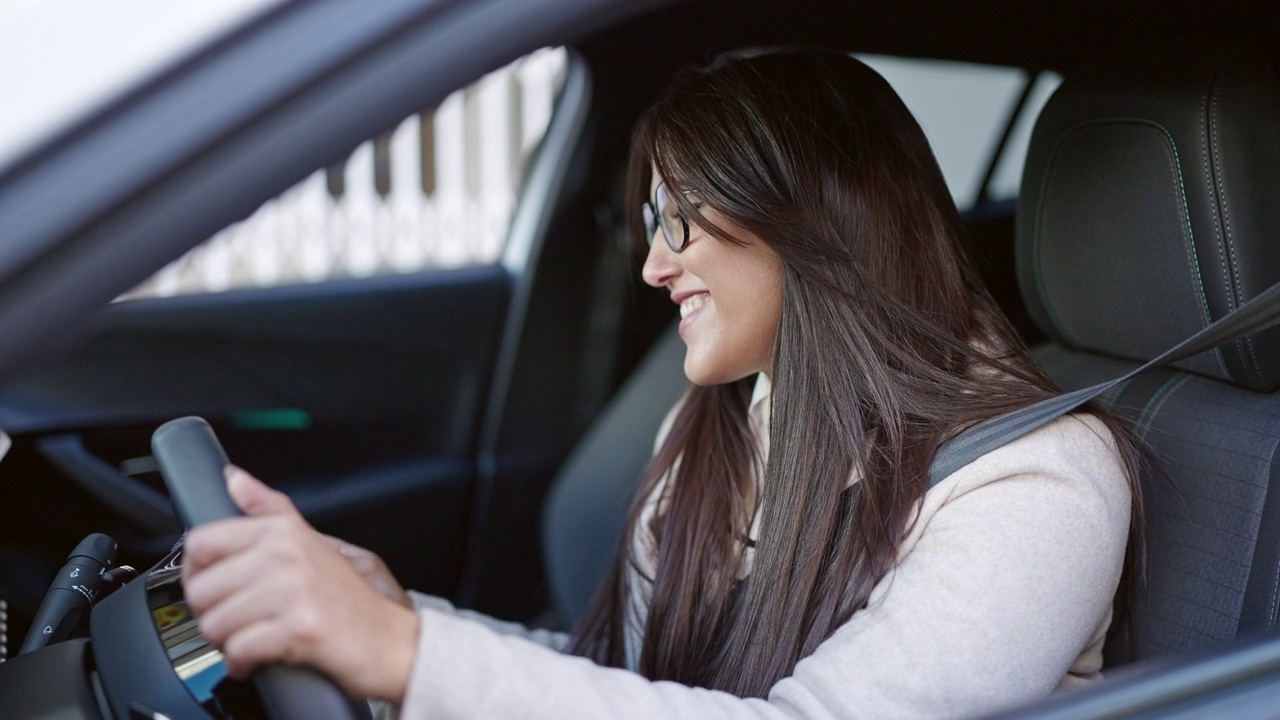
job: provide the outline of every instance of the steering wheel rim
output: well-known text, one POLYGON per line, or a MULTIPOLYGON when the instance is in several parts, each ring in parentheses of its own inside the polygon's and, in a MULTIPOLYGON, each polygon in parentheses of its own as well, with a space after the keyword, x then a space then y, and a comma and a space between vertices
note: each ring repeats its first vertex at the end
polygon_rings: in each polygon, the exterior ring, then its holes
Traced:
MULTIPOLYGON (((229 461, 210 425, 202 417, 190 416, 170 421, 159 427, 152 435, 152 449, 180 520, 189 529, 208 523, 243 515, 226 490, 224 470, 229 461)), ((311 668, 283 665, 271 665, 260 668, 253 673, 252 680, 267 715, 272 720, 305 720, 315 718, 329 720, 361 720, 361 715, 368 718, 368 712, 358 714, 351 701, 334 682, 311 668)))

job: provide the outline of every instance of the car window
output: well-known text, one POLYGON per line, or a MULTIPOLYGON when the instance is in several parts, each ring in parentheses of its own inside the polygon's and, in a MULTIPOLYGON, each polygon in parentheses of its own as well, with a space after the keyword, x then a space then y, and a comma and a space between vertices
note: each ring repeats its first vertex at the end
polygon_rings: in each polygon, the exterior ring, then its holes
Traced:
POLYGON ((1062 77, 1056 73, 1043 72, 1035 80, 1025 105, 1013 127, 1005 148, 1000 158, 988 189, 989 199, 998 200, 1016 198, 1019 192, 1023 170, 1033 128, 1037 117, 1053 93, 1062 82, 1062 77))
MULTIPOLYGON (((930 141, 952 195, 961 211, 972 207, 979 195, 980 186, 1017 102, 1031 76, 1023 69, 949 61, 912 59, 878 55, 859 55, 861 59, 882 74, 894 88, 920 123, 930 141)), ((1040 109, 1062 79, 1053 73, 1041 73, 1034 80, 1034 86, 1002 154, 989 190, 989 199, 1008 199, 1016 196, 1031 128, 1040 109)))
POLYGON ((438 107, 407 118, 391 132, 360 145, 341 163, 316 172, 263 206, 247 219, 230 226, 156 274, 120 299, 214 292, 236 288, 277 286, 497 262, 524 177, 524 167, 543 137, 564 78, 567 56, 562 48, 549 48, 530 54, 450 95, 438 107))

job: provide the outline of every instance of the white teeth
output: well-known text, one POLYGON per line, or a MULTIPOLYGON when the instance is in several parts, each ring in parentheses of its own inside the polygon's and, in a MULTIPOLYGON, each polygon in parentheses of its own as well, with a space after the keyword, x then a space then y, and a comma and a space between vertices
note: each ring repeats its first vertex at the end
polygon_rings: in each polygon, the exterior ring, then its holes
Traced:
POLYGON ((707 296, 705 293, 699 293, 688 298, 680 304, 680 315, 682 319, 687 317, 705 304, 707 296))

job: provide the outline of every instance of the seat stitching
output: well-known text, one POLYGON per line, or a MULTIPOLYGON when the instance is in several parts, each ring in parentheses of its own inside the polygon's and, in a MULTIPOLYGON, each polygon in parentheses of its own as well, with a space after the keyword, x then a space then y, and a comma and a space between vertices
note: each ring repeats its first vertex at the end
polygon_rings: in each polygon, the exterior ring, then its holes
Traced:
POLYGON ((1188 379, 1189 375, 1179 372, 1165 381, 1148 402, 1135 425, 1135 432, 1144 440, 1151 428, 1151 424, 1154 420, 1154 415, 1157 411, 1158 405, 1162 404, 1166 395, 1170 392, 1175 385, 1188 379))
MULTIPOLYGON (((1192 581, 1196 581, 1234 595, 1243 596, 1244 590, 1237 584, 1232 584, 1193 571, 1171 562, 1153 563, 1153 566, 1168 572, 1165 577, 1166 581, 1172 581, 1167 574, 1179 574, 1192 581)), ((1202 555, 1208 555, 1214 558, 1233 563, 1241 568, 1247 568, 1248 564, 1223 555, 1206 552, 1196 546, 1180 542, 1172 544, 1189 550, 1198 551, 1202 555)), ((1196 598, 1170 592, 1168 595, 1191 603, 1202 604, 1200 600, 1196 598)), ((1184 580, 1176 583, 1176 587, 1183 588, 1191 584, 1184 580)), ((1207 605, 1202 606, 1222 612, 1219 608, 1207 605)))
MULTIPOLYGON (((1206 326, 1212 323, 1212 317, 1209 307, 1200 268, 1190 213, 1186 197, 1185 183, 1182 174, 1175 141, 1169 131, 1161 125, 1146 119, 1145 122, 1156 127, 1165 135, 1170 153, 1166 157, 1171 170, 1175 173, 1178 179, 1178 189, 1181 202, 1182 218, 1186 233, 1186 250, 1190 267, 1194 272, 1194 276, 1199 293, 1206 326)), ((1214 350, 1224 375, 1228 378, 1232 377, 1219 347, 1214 350)))
MULTIPOLYGON (((1210 190, 1210 202, 1216 206, 1218 201, 1217 197, 1213 191, 1214 187, 1214 180, 1210 165, 1212 151, 1209 145, 1209 133, 1206 127, 1213 78, 1211 77, 1205 84, 1201 99, 1201 109, 1199 113, 1200 136, 1202 151, 1202 162, 1206 183, 1210 190)), ((1221 227, 1217 211, 1210 213, 1214 230, 1215 238, 1219 251, 1219 260, 1227 295, 1228 311, 1233 310, 1238 303, 1236 297, 1228 271, 1227 262, 1227 256, 1228 252, 1224 246, 1221 227)))
MULTIPOLYGON (((1191 421, 1199 428, 1206 428, 1211 431, 1218 429, 1232 431, 1251 437, 1245 439, 1258 438, 1270 439, 1275 437, 1276 429, 1273 424, 1262 428, 1246 423, 1235 423, 1212 420, 1207 420, 1194 412, 1192 407, 1184 411, 1165 411, 1165 417, 1191 421)), ((1265 459, 1252 452, 1223 448, 1222 451, 1232 457, 1258 460, 1265 459)), ((1209 410, 1216 410, 1220 406, 1198 401, 1185 395, 1181 398, 1187 404, 1209 405, 1209 410)), ((1186 442, 1196 442, 1196 437, 1192 435, 1186 435, 1179 438, 1186 442)), ((1275 419, 1267 416, 1268 421, 1275 419)))
MULTIPOLYGON (((1268 398, 1250 393, 1247 397, 1235 399, 1249 401, 1249 405, 1232 409, 1229 417, 1205 416, 1206 422, 1226 425, 1232 427, 1245 427, 1229 423, 1238 418, 1252 418, 1262 421, 1271 421, 1280 420, 1280 409, 1276 409, 1257 403, 1258 398, 1268 398)), ((1206 413, 1211 413, 1213 409, 1222 407, 1222 400, 1219 395, 1209 393, 1221 389, 1220 381, 1205 377, 1203 383, 1196 383, 1184 399, 1205 407, 1206 413)), ((1230 389, 1244 394, 1235 388, 1230 389)))
MULTIPOLYGON (((1221 536, 1225 536, 1247 542, 1253 540, 1252 535, 1209 523, 1190 515, 1177 515, 1176 518, 1183 523, 1193 525, 1221 536)), ((1247 508, 1240 508, 1252 517, 1261 515, 1247 508)))
MULTIPOLYGON (((1193 618, 1180 618, 1157 612, 1153 607, 1148 607, 1144 613, 1149 617, 1159 619, 1176 626, 1205 636, 1212 637, 1209 633, 1204 630, 1204 622, 1198 623, 1199 627, 1194 626, 1189 621, 1193 618)), ((1164 596, 1174 600, 1179 600, 1194 608, 1214 610, 1215 609, 1173 593, 1160 593, 1164 596)), ((1238 624, 1238 618, 1233 618, 1228 614, 1217 611, 1217 614, 1221 615, 1228 620, 1234 620, 1238 624)), ((1146 588, 1151 589, 1150 584, 1146 588)))
MULTIPOLYGON (((1278 563, 1274 574, 1273 588, 1271 598, 1271 606, 1268 621, 1268 626, 1275 626, 1280 612, 1280 563, 1278 563)), ((1255 552, 1257 551, 1255 546, 1255 552)))
MULTIPOLYGON (((1190 217, 1190 213, 1186 197, 1185 182, 1182 175, 1176 144, 1172 135, 1167 129, 1158 123, 1145 119, 1137 119, 1136 121, 1152 125, 1163 133, 1168 143, 1168 148, 1171 154, 1168 158, 1171 167, 1178 177, 1178 187, 1186 236, 1188 257, 1191 268, 1194 272, 1197 287, 1199 293, 1206 326, 1212 322, 1212 316, 1210 312, 1198 261, 1198 254, 1195 250, 1195 239, 1190 217)), ((1225 377, 1232 378, 1220 347, 1213 349, 1225 377)))
MULTIPOLYGON (((1224 262, 1229 261, 1234 283, 1233 309, 1243 302, 1244 291, 1239 274, 1239 263, 1233 240, 1221 166, 1218 136, 1218 124, 1220 92, 1211 92, 1208 111, 1211 140, 1212 158, 1214 171, 1215 205, 1221 216, 1222 229, 1226 255, 1224 262)), ((1257 359, 1252 334, 1243 337, 1238 340, 1244 350, 1249 363, 1246 367, 1251 369, 1256 380, 1261 384, 1263 383, 1262 373, 1257 359)), ((1217 213, 1214 213, 1215 227, 1218 222, 1217 213)))
MULTIPOLYGON (((1204 441, 1194 436, 1182 435, 1171 432, 1165 427, 1164 437, 1156 439, 1159 441, 1175 440, 1179 442, 1180 447, 1193 450, 1200 449, 1219 450, 1219 455, 1239 460, 1251 461, 1255 463, 1260 462, 1266 459, 1252 453, 1242 452, 1231 452, 1221 448, 1214 441, 1204 441)), ((1163 417, 1167 419, 1196 420, 1193 416, 1169 412, 1164 412, 1163 417)), ((1218 475, 1225 478, 1230 478, 1232 474, 1224 472, 1218 472, 1208 467, 1194 468, 1209 474, 1218 475)), ((1248 486, 1255 487, 1260 486, 1260 483, 1250 482, 1248 486)), ((1249 482, 1245 479, 1236 479, 1237 482, 1249 482)), ((1227 430, 1235 430, 1235 428, 1220 426, 1227 430)), ((1216 428, 1207 428, 1211 431, 1216 428)), ((1252 433, 1259 436, 1261 433, 1252 433)))
MULTIPOLYGON (((1270 608, 1267 619, 1268 627, 1274 626, 1277 621, 1277 615, 1280 610, 1280 561, 1279 559, 1273 574, 1273 587, 1270 599, 1270 608)), ((1271 460, 1268 464, 1268 468, 1274 465, 1276 452, 1280 446, 1280 442, 1272 446, 1271 460)), ((1268 482, 1267 495, 1278 489, 1268 482)), ((1259 551, 1256 538, 1253 550, 1255 554, 1259 551)), ((1263 506, 1265 510, 1266 494, 1263 498, 1263 506)), ((1246 583, 1246 592, 1248 585, 1246 583)))
POLYGON ((1198 603, 1170 592, 1159 593, 1172 602, 1167 603, 1173 612, 1173 617, 1155 612, 1153 608, 1147 608, 1146 614, 1199 634, 1211 637, 1218 632, 1226 632, 1230 638, 1238 632, 1239 618, 1233 613, 1219 611, 1203 603, 1198 603))
POLYGON ((1278 564, 1275 573, 1275 577, 1271 599, 1271 605, 1270 614, 1268 620, 1268 626, 1274 626, 1277 622, 1278 610, 1280 610, 1280 564, 1278 564))
MULTIPOLYGON (((1253 509, 1252 505, 1244 505, 1227 501, 1218 496, 1193 491, 1187 488, 1179 487, 1179 500, 1198 500, 1206 503, 1210 503, 1218 508, 1233 510, 1251 517, 1260 517, 1260 513, 1253 509)), ((1190 517, 1176 509, 1171 517, 1178 518, 1185 518, 1190 517)), ((1245 489, 1257 490, 1259 486, 1249 486, 1245 489)))
MULTIPOLYGON (((1150 608, 1144 608, 1144 614, 1147 618, 1159 620, 1179 630, 1184 630, 1194 633, 1210 640, 1224 640, 1221 636, 1208 632, 1200 627, 1194 627, 1181 619, 1165 615, 1150 608)), ((1153 644, 1157 644, 1165 649, 1172 650, 1179 649, 1158 640, 1145 640, 1153 644)))

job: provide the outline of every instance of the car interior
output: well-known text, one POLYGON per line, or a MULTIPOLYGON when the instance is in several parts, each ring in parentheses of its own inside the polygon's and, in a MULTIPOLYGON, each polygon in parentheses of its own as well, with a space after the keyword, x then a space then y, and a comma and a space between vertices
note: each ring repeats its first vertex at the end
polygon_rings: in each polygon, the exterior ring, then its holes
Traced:
MULTIPOLYGON (((622 183, 631 126, 677 69, 733 49, 798 45, 1021 68, 1030 82, 1043 70, 1065 80, 1035 120, 1017 200, 979 197, 963 214, 986 282, 1044 369, 1066 391, 1122 376, 1280 281, 1280 33, 1280 18, 1249 3, 1072 5, 889 3, 764 2, 746 12, 727 0, 613 7, 570 29, 551 25, 512 44, 504 60, 554 41, 569 52, 565 78, 545 138, 529 163, 500 261, 473 267, 108 304, 55 340, 32 342, 30 357, 0 384, 0 425, 14 440, 0 472, 9 502, 0 503, 0 598, 8 602, 10 649, 15 647, 67 552, 89 533, 104 532, 119 542, 121 561, 143 570, 166 556, 183 531, 149 449, 152 431, 171 418, 196 414, 209 420, 231 459, 291 496, 316 527, 381 554, 403 584, 499 617, 567 630, 580 617, 616 551, 624 520, 660 421, 687 386, 669 298, 639 281, 639 258, 624 227, 622 183)), ((1280 619, 1280 426, 1280 329, 1269 329, 1132 380, 1107 399, 1149 448, 1143 476, 1145 560, 1137 595, 1106 649, 1117 686, 1157 662, 1213 651, 1238 638, 1263 637, 1280 619)), ((156 203, 172 203, 152 228, 162 239, 131 250, 130 267, 91 291, 111 298, 312 170, 341 161, 356 143, 420 108, 425 89, 360 120, 333 119, 340 93, 300 110, 285 102, 260 125, 327 116, 288 126, 325 133, 318 149, 220 198, 200 197, 183 173, 217 173, 213 150, 151 182, 118 214, 101 213, 82 237, 115 232, 156 203)), ((1022 109, 1026 94, 1010 111, 981 181, 984 191, 1022 109)), ((349 57, 326 77, 334 83, 364 67, 349 57)), ((463 72, 471 80, 499 63, 476 58, 463 72)))

